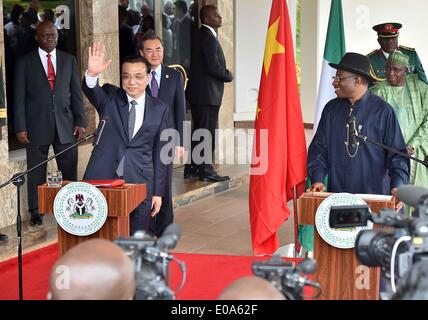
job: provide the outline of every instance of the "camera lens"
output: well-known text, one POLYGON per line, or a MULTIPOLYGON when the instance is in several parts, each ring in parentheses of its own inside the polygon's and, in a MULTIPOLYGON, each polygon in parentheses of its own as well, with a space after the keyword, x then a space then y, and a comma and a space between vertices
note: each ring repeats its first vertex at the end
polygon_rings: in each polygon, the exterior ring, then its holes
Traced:
POLYGON ((384 266, 389 265, 392 248, 395 241, 395 236, 392 234, 385 233, 374 230, 362 230, 358 235, 356 239, 356 253, 358 258, 364 265, 369 266, 384 266))

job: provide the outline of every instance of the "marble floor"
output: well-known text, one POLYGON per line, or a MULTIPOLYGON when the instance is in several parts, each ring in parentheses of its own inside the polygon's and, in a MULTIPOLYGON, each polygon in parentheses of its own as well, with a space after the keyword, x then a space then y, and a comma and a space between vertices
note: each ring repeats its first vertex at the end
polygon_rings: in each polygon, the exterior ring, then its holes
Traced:
MULTIPOLYGON (((175 222, 181 226, 182 230, 182 236, 173 252, 236 255, 253 255, 251 243, 251 237, 249 217, 248 196, 249 183, 240 186, 227 192, 220 193, 196 202, 175 211, 175 222)), ((281 246, 294 242, 293 215, 291 214, 289 220, 283 224, 279 231, 279 237, 281 246)))

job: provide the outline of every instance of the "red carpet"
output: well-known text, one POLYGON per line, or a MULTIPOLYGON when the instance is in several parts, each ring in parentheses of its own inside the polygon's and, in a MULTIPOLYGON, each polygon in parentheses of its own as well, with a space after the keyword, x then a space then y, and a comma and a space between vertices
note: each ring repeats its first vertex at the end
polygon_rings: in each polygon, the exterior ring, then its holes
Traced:
MULTIPOLYGON (((252 275, 251 265, 254 261, 267 260, 250 256, 232 256, 200 254, 182 254, 174 253, 174 256, 178 259, 185 262, 187 271, 187 277, 183 289, 177 293, 177 299, 184 300, 212 300, 217 298, 224 288, 234 280, 243 276, 252 275)), ((23 271, 24 299, 29 300, 36 300, 45 299, 48 288, 49 274, 52 266, 57 258, 58 245, 56 244, 28 253, 23 256, 23 271)), ((18 299, 18 276, 17 257, 10 260, 0 263, 0 300, 18 299)), ((171 264, 171 286, 173 290, 177 289, 181 280, 181 274, 178 266, 175 262, 171 264)))
MULTIPOLYGON (((51 268, 57 258, 58 246, 55 244, 23 255, 23 283, 24 299, 28 300, 45 299, 47 291, 50 271, 51 268)), ((0 264, 0 300, 19 299, 18 282, 18 258, 14 258, 1 263, 0 264)))

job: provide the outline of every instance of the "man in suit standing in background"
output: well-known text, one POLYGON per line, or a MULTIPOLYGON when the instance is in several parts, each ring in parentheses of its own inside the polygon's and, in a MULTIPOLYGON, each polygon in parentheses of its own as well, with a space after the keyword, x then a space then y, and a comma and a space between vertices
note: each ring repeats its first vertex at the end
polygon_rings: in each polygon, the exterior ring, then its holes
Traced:
MULTIPOLYGON (((218 115, 221 104, 224 91, 224 83, 233 81, 233 75, 226 67, 225 55, 217 38, 217 30, 222 24, 222 19, 216 6, 208 5, 201 8, 200 13, 200 18, 202 25, 198 33, 199 46, 195 47, 195 51, 191 58, 188 97, 191 108, 193 124, 193 131, 200 129, 205 129, 209 130, 212 140, 212 158, 207 161, 202 154, 203 160, 201 164, 196 165, 192 156, 192 164, 185 167, 184 178, 190 178, 194 175, 198 175, 200 180, 205 181, 222 181, 230 178, 227 176, 220 176, 214 170, 212 165, 214 156, 215 140, 215 131, 218 125, 218 115)), ((194 145, 191 146, 193 151, 194 145)))
MULTIPOLYGON (((52 145, 56 154, 84 137, 85 129, 85 118, 82 94, 80 87, 80 78, 75 57, 65 52, 56 50, 58 39, 58 31, 51 21, 44 21, 37 26, 36 33, 36 39, 39 45, 38 49, 31 52, 18 61, 15 74, 14 113, 14 120, 15 132, 19 142, 26 145, 28 169, 47 159, 50 145, 52 145)), ((45 182, 47 165, 45 164, 28 174, 28 204, 31 215, 30 226, 42 225, 42 219, 38 211, 38 200, 37 187, 45 182)), ((62 172, 63 180, 77 181, 77 166, 78 156, 77 147, 56 158, 58 169, 62 172)))
MULTIPOLYGON (((185 119, 185 98, 183 81, 180 72, 177 71, 163 64, 164 48, 162 40, 153 33, 147 33, 141 43, 140 53, 151 65, 151 79, 148 90, 152 97, 162 100, 169 106, 168 128, 177 130, 179 134, 179 141, 174 141, 175 149, 175 157, 180 158, 184 155, 183 138, 183 123, 185 119)), ((156 219, 152 219, 151 224, 151 229, 156 236, 160 236, 166 227, 173 222, 172 185, 173 161, 167 167, 167 175, 163 200, 160 212, 156 215, 156 219)))
POLYGON ((108 83, 100 87, 98 83, 98 77, 110 64, 111 60, 105 61, 105 46, 96 42, 89 50, 88 68, 83 83, 83 91, 97 111, 101 118, 108 118, 99 143, 94 149, 85 172, 84 179, 109 179, 122 178, 128 183, 146 183, 146 198, 132 213, 130 217, 130 231, 131 235, 140 230, 149 231, 150 216, 154 217, 159 211, 162 204, 162 198, 165 190, 166 176, 166 167, 161 158, 161 151, 166 142, 161 140, 160 135, 167 128, 168 120, 168 107, 165 103, 146 94, 146 88, 151 79, 149 62, 142 56, 132 56, 125 59, 122 65, 122 89, 108 83))

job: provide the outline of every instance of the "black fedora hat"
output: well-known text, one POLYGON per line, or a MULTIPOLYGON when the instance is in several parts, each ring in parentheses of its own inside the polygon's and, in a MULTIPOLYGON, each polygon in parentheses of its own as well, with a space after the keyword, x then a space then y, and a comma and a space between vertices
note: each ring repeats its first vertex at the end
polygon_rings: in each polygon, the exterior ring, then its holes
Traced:
POLYGON ((335 69, 345 70, 346 71, 362 76, 368 80, 372 79, 370 78, 370 61, 368 57, 362 54, 349 52, 344 55, 339 63, 340 64, 329 63, 330 66, 335 69))

